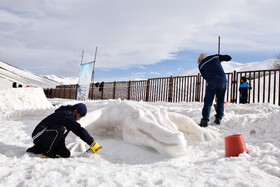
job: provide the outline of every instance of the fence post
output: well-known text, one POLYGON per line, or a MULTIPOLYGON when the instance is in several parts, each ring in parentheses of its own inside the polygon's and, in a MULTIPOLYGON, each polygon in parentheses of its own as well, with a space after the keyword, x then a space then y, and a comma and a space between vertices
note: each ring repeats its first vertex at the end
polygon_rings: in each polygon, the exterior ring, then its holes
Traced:
POLYGON ((196 81, 196 88, 195 92, 196 90, 195 97, 195 101, 199 102, 200 100, 200 88, 201 82, 200 77, 200 73, 198 73, 196 81))
POLYGON ((169 87, 168 98, 168 102, 172 102, 172 98, 173 88, 173 77, 171 76, 169 80, 169 87))
POLYGON ((77 100, 78 87, 80 85, 76 84, 75 87, 75 100, 77 100))
POLYGON ((146 95, 146 102, 150 101, 149 100, 149 89, 150 83, 150 79, 148 79, 147 82, 146 95))
POLYGON ((68 86, 64 85, 63 90, 64 88, 63 92, 64 91, 63 93, 64 97, 62 98, 66 99, 66 87, 68 86))
POLYGON ((113 92, 113 99, 115 99, 116 95, 116 81, 114 81, 113 92))
POLYGON ((53 88, 50 88, 48 94, 49 94, 49 98, 54 98, 52 97, 53 93, 53 88))
MULTIPOLYGON (((104 92, 105 84, 104 82, 103 87, 101 91, 101 100, 105 99, 104 98, 104 92)), ((100 88, 99 87, 99 89, 100 89, 100 88)))
POLYGON ((128 100, 130 100, 131 86, 131 81, 129 79, 128 86, 128 100))
POLYGON ((91 99, 92 101, 92 97, 93 93, 92 95, 92 89, 93 83, 90 83, 89 90, 88 99, 91 99))
POLYGON ((92 83, 91 88, 91 99, 94 100, 94 93, 95 85, 96 84, 92 83))
POLYGON ((232 78, 232 82, 231 85, 232 83, 231 90, 232 95, 231 102, 232 103, 237 103, 237 93, 236 95, 237 91, 236 93, 237 89, 237 81, 238 77, 237 79, 237 74, 235 70, 234 70, 232 78))

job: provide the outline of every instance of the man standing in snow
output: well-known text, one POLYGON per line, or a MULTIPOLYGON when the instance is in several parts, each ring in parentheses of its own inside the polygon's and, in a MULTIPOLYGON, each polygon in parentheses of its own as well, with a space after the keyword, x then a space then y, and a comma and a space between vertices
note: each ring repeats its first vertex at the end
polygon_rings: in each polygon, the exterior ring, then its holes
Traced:
POLYGON ((34 146, 28 149, 27 148, 27 152, 38 154, 45 158, 57 158, 62 157, 66 158, 70 157, 70 151, 66 148, 65 143, 65 138, 71 130, 75 135, 79 136, 82 140, 88 144, 94 153, 98 153, 101 148, 98 144, 90 135, 77 121, 81 119, 82 117, 86 115, 87 111, 86 105, 79 103, 74 105, 62 106, 55 111, 55 112, 44 119, 36 126, 32 134, 33 142, 34 142, 34 146))
POLYGON ((204 99, 204 106, 202 110, 202 117, 201 121, 199 125, 202 127, 207 127, 208 125, 209 117, 211 109, 211 108, 215 95, 217 96, 217 106, 216 110, 215 121, 213 121, 217 124, 220 124, 224 111, 224 100, 226 89, 227 81, 225 73, 221 64, 222 61, 230 61, 231 57, 228 55, 220 55, 218 54, 209 56, 205 53, 201 53, 199 57, 197 63, 198 61, 198 67, 200 72, 202 76, 206 81, 206 91, 204 99))

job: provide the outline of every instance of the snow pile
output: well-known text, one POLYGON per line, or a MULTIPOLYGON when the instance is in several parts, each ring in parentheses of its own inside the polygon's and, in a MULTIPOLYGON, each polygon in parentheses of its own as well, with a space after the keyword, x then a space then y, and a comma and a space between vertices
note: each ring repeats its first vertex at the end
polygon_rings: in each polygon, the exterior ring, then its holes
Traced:
MULTIPOLYGON (((89 112, 80 122, 91 134, 108 135, 116 136, 121 138, 125 141, 137 145, 152 148, 156 150, 160 153, 168 157, 176 157, 184 155, 187 150, 187 142, 184 136, 192 136, 198 141, 202 141, 213 140, 219 137, 219 133, 209 129, 200 128, 191 118, 174 112, 168 112, 164 109, 160 109, 143 102, 139 102, 116 100, 111 100, 113 101, 103 103, 98 109, 89 112)), ((0 110, 3 118, 12 118, 12 115, 16 116, 25 114, 37 109, 42 110, 52 108, 54 108, 45 96, 42 89, 38 88, 18 88, 0 91, 1 98, 0 103, 0 110)), ((87 144, 77 139, 77 142, 73 142, 68 146, 72 152, 84 152, 89 148, 87 144)))
MULTIPOLYGON (((84 102, 88 108, 88 115, 79 122, 88 129, 93 137, 103 148, 98 154, 84 153, 85 145, 75 136, 68 136, 65 143, 72 148, 72 157, 67 159, 44 159, 36 155, 28 154, 24 151, 33 144, 31 134, 37 124, 58 107, 51 107, 47 110, 42 109, 49 106, 38 107, 47 100, 41 97, 42 92, 33 92, 33 98, 42 98, 33 100, 33 106, 29 102, 29 97, 22 97, 22 107, 29 111, 28 115, 18 112, 18 103, 10 101, 6 98, 19 98, 19 91, 4 95, 1 91, 0 118, 4 115, 2 109, 8 107, 9 113, 19 113, 17 117, 11 116, 8 120, 2 119, 0 125, 0 186, 231 186, 259 187, 263 186, 280 187, 280 107, 275 105, 262 103, 241 105, 229 103, 225 105, 225 114, 221 125, 214 125, 214 108, 211 109, 210 126, 202 129, 196 123, 200 122, 203 103, 170 103, 158 102, 152 103, 116 100, 88 101, 84 102), (249 153, 244 153, 236 157, 225 157, 224 137, 235 134, 242 134, 249 153)), ((62 105, 74 104, 78 102, 74 100, 52 99, 48 101, 62 105)))
MULTIPOLYGON (((100 108, 92 112, 88 113, 86 117, 81 120, 81 124, 91 133, 96 133, 102 135, 114 135, 120 137, 124 140, 133 144, 143 146, 151 147, 164 155, 170 157, 176 157, 181 156, 187 152, 187 142, 183 135, 189 136, 194 135, 198 141, 214 140, 219 137, 219 133, 209 129, 200 128, 191 118, 177 113, 171 112, 155 107, 143 102, 139 102, 115 100, 106 103, 100 108)), ((89 148, 86 144, 78 140, 79 142, 68 145, 72 152, 77 151, 84 151, 89 148)))
POLYGON ((12 116, 10 115, 16 115, 17 113, 27 111, 41 109, 47 109, 52 108, 52 104, 48 101, 43 91, 43 89, 39 88, 13 88, 5 90, 0 90, 0 114, 1 112, 0 118, 8 118, 12 116))

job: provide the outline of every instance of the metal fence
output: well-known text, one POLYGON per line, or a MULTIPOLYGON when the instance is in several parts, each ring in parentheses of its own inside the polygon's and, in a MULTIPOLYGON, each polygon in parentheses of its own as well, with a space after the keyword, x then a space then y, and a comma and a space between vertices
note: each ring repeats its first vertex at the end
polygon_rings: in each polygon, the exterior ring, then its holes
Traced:
MULTIPOLYGON (((158 78, 154 78, 146 80, 135 81, 109 82, 105 82, 102 90, 93 83, 90 86, 89 99, 95 100, 102 99, 125 99, 129 100, 154 102, 158 101, 169 102, 202 102, 205 94, 206 82, 199 73, 198 75, 158 78)), ((273 70, 243 71, 241 72, 226 73, 227 79, 227 88, 225 97, 225 101, 236 103, 240 103, 239 94, 239 89, 241 77, 245 77, 248 79, 248 83, 252 86, 252 90, 249 93, 249 103, 272 103, 280 106, 280 97, 279 93, 280 85, 280 69, 275 69, 273 70)), ((78 85, 63 85, 55 87, 55 89, 45 89, 45 93, 48 98, 53 98, 76 99, 77 95, 77 89, 78 85)))

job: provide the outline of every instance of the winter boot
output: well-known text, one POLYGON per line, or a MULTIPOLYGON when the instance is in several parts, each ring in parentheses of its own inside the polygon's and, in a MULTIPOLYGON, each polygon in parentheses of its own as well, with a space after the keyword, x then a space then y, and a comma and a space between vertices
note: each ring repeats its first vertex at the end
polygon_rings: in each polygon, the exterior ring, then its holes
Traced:
POLYGON ((62 158, 60 156, 54 153, 42 153, 41 156, 43 158, 62 158))
POLYGON ((208 121, 210 120, 206 119, 201 119, 201 121, 199 125, 201 127, 207 127, 208 125, 208 121))
POLYGON ((33 146, 27 149, 26 152, 37 154, 40 154, 42 151, 41 147, 36 145, 33 145, 33 146))
POLYGON ((219 125, 221 122, 221 120, 220 119, 216 117, 216 119, 214 121, 215 124, 219 125))

